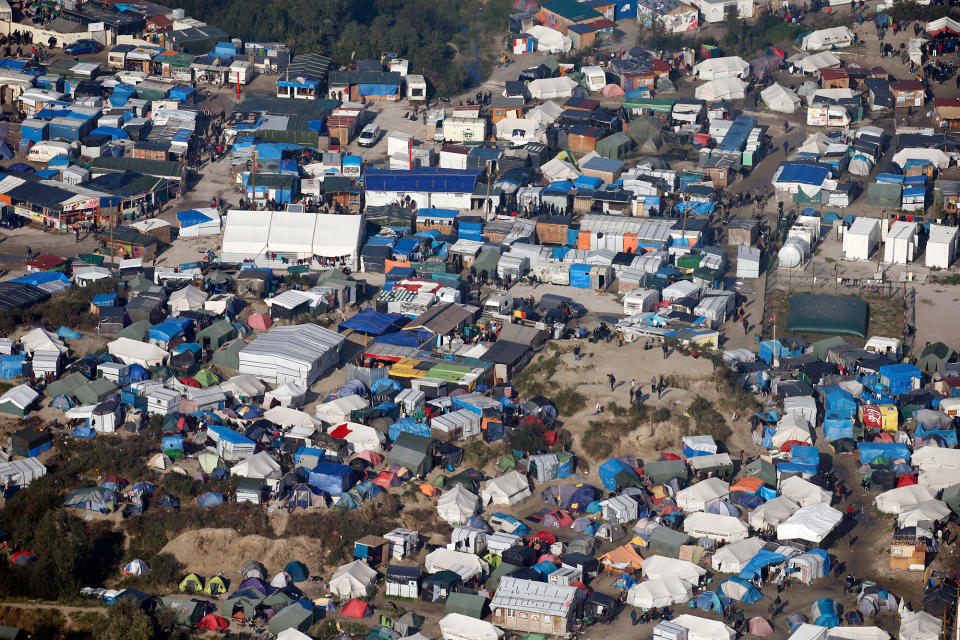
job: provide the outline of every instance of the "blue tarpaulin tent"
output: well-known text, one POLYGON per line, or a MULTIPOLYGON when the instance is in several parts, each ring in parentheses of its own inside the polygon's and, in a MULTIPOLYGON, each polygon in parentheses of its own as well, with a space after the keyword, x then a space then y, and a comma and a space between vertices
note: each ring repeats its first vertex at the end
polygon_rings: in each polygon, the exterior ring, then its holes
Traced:
POLYGON ((167 343, 184 333, 191 323, 190 319, 182 318, 169 318, 166 320, 150 328, 148 334, 150 340, 167 343))
POLYGON ((738 575, 741 578, 749 580, 759 576, 762 569, 767 566, 784 562, 787 558, 781 554, 761 549, 744 567, 738 575))
POLYGON ((793 444, 790 449, 792 462, 805 464, 814 466, 816 468, 819 464, 819 452, 815 447, 793 444))
POLYGON ((404 418, 390 425, 388 435, 391 441, 396 440, 400 433, 410 433, 414 435, 423 436, 428 438, 431 437, 431 429, 429 425, 418 422, 411 418, 404 418))
POLYGON ((891 462, 899 459, 903 459, 909 462, 910 458, 910 451, 907 445, 895 443, 877 442, 859 442, 858 447, 860 464, 869 463, 877 458, 882 457, 891 462))
POLYGON ((738 576, 734 576, 722 582, 717 590, 718 594, 743 603, 744 604, 751 604, 758 601, 764 597, 757 587, 746 579, 738 576))
POLYGON ((224 498, 222 494, 214 492, 208 492, 199 496, 197 499, 199 506, 204 507, 212 507, 220 505, 224 502, 224 498))
POLYGON ((814 603, 811 609, 811 618, 814 624, 825 627, 831 628, 839 626, 840 622, 839 617, 840 610, 835 601, 829 598, 821 598, 814 603))
POLYGON ((342 332, 348 329, 368 335, 379 336, 398 331, 410 321, 405 315, 379 312, 371 308, 367 308, 356 314, 338 326, 338 330, 342 332))
POLYGON ((824 390, 824 403, 825 413, 841 416, 851 416, 855 414, 857 410, 857 402, 853 395, 839 387, 830 387, 824 390))
POLYGON ((881 366, 878 370, 881 384, 887 387, 892 394, 898 395, 910 392, 919 387, 919 382, 922 376, 920 369, 913 365, 908 363, 898 363, 900 364, 887 365, 881 366))
POLYGON ((831 441, 847 438, 852 439, 853 435, 854 419, 851 417, 847 418, 843 418, 827 415, 824 420, 824 431, 826 440, 831 441))
POLYGON ((348 490, 352 485, 352 471, 350 466, 325 462, 321 462, 314 469, 309 472, 308 482, 331 496, 339 496, 348 490))
POLYGON ((618 489, 618 484, 615 476, 623 471, 627 471, 635 476, 635 472, 620 459, 612 458, 600 466, 598 471, 600 479, 603 485, 607 490, 612 491, 618 489))
POLYGON ((22 375, 24 356, 23 354, 13 354, 0 356, 0 379, 8 380, 22 375))

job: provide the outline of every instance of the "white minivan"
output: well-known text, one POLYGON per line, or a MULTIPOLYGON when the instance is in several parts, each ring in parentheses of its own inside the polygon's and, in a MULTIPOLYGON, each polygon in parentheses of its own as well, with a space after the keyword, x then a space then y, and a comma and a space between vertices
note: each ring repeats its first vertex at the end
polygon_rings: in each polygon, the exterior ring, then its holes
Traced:
POLYGON ((377 124, 368 124, 362 130, 358 138, 358 145, 365 147, 371 147, 375 145, 381 136, 382 130, 377 124))

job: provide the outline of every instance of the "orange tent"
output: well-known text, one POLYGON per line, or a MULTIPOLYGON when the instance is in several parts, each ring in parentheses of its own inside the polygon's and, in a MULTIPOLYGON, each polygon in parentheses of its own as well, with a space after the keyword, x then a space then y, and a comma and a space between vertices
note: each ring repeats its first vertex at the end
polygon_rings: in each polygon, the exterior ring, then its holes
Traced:
POLYGON ((207 630, 218 632, 225 632, 229 627, 229 623, 226 619, 214 614, 206 614, 197 624, 197 628, 207 630))
POLYGON ((341 616, 356 618, 362 618, 370 614, 369 605, 365 602, 357 599, 353 599, 346 603, 341 611, 341 616))
POLYGON ((635 571, 640 569, 642 565, 643 559, 629 543, 610 551, 599 558, 600 563, 606 567, 616 571, 635 571))
POLYGON ((729 487, 730 492, 739 491, 747 492, 753 494, 757 493, 763 484, 762 479, 755 477, 745 477, 729 487))
POLYGON ((437 497, 440 493, 439 489, 427 483, 419 485, 419 491, 425 495, 429 497, 437 497))

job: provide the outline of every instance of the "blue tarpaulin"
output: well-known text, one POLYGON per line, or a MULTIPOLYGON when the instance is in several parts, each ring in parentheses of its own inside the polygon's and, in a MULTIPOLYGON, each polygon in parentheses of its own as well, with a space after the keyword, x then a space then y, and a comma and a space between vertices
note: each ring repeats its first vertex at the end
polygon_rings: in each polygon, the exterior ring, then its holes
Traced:
POLYGON ((358 95, 363 96, 387 96, 392 95, 398 92, 398 85, 394 84, 358 84, 358 95))
POLYGON ((758 601, 764 597, 757 587, 744 578, 738 576, 734 576, 722 582, 718 588, 717 593, 731 598, 733 600, 737 600, 745 604, 751 604, 758 601), (740 597, 734 597, 730 594, 736 594, 740 597), (724 589, 725 585, 729 585, 726 590, 724 589))
POLYGON ((161 342, 169 342, 178 336, 184 333, 191 323, 190 319, 182 318, 169 318, 163 322, 152 327, 149 331, 149 339, 161 342))
POLYGON ((853 395, 838 386, 825 389, 824 402, 825 412, 839 416, 853 416, 857 410, 857 402, 853 395))
POLYGON ((832 441, 846 438, 853 439, 853 434, 854 420, 851 416, 846 418, 827 415, 824 419, 824 429, 825 437, 828 441, 832 441))
POLYGON ((635 476, 635 471, 619 459, 612 458, 600 466, 598 471, 600 479, 603 485, 607 490, 612 491, 618 489, 618 484, 615 476, 623 471, 628 471, 635 476))
POLYGON ((103 294, 98 294, 94 296, 91 302, 95 307, 111 307, 115 306, 118 299, 118 293, 105 293, 103 294))
POLYGON ((84 336, 82 333, 68 328, 62 325, 56 332, 57 336, 66 339, 80 339, 84 336))
POLYGON ((797 463, 801 463, 814 466, 816 468, 819 464, 819 451, 814 447, 793 444, 790 449, 792 462, 797 463))
POLYGON ((761 549, 744 567, 738 575, 741 578, 749 580, 759 576, 762 569, 767 566, 784 562, 786 559, 785 555, 761 549))
POLYGON ((184 210, 176 213, 177 220, 181 228, 194 226, 199 224, 203 224, 209 222, 213 219, 208 215, 196 210, 184 210))
POLYGON ((0 379, 8 380, 16 377, 22 375, 24 356, 23 354, 15 354, 13 355, 4 355, 0 356, 0 379))
POLYGON ((431 435, 431 429, 429 425, 418 422, 411 418, 403 418, 389 426, 388 436, 391 441, 395 441, 401 433, 408 433, 429 438, 431 435))
POLYGON ((90 131, 91 135, 108 135, 115 141, 129 139, 129 134, 125 131, 118 128, 106 126, 100 126, 90 131))
POLYGON ((811 477, 817 474, 818 470, 816 465, 800 463, 798 462, 781 462, 777 464, 777 469, 780 474, 795 473, 807 477, 811 477))
POLYGON ((426 329, 407 329, 409 330, 399 331, 379 336, 374 342, 399 346, 405 346, 418 348, 434 340, 434 334, 430 331, 426 329))
POLYGON ((308 482, 312 485, 332 496, 338 496, 349 490, 352 485, 351 477, 352 473, 351 468, 346 465, 325 462, 321 462, 314 469, 309 472, 308 482))
POLYGON ((382 313, 371 308, 367 308, 349 318, 338 326, 338 330, 342 332, 348 329, 369 335, 380 336, 398 331, 409 322, 408 318, 402 314, 382 313))
POLYGON ((877 442, 858 442, 859 459, 861 463, 869 463, 879 457, 882 457, 891 462, 898 459, 903 459, 909 462, 910 458, 910 451, 907 445, 895 443, 877 442))
POLYGON ((881 383, 885 385, 892 394, 899 395, 915 390, 914 381, 919 381, 922 376, 921 371, 914 365, 907 363, 898 363, 900 364, 887 365, 881 366, 878 370, 881 383))
POLYGON ((285 151, 304 149, 304 146, 286 143, 281 143, 265 142, 256 144, 256 151, 259 158, 264 159, 273 159, 277 160, 281 159, 285 151))
POLYGON ((11 282, 22 284, 29 284, 38 287, 47 283, 56 281, 71 284, 69 280, 63 273, 51 271, 52 272, 40 272, 30 273, 11 280, 11 282))
POLYGON ((199 496, 197 499, 199 506, 204 507, 212 507, 217 506, 223 503, 224 499, 223 495, 215 492, 208 492, 199 496))

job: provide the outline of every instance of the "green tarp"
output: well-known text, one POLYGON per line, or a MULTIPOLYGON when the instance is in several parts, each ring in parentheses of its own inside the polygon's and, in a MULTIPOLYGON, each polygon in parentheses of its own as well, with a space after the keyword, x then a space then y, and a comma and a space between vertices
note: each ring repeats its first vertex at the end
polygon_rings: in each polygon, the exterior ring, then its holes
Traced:
POLYGON ((54 381, 46 387, 44 393, 46 397, 55 397, 62 394, 71 397, 75 397, 76 390, 84 386, 89 382, 85 376, 78 372, 74 372, 59 380, 54 381))
POLYGON ((628 154, 632 146, 632 140, 628 135, 622 132, 618 132, 600 140, 596 144, 596 152, 602 156, 613 159, 620 159, 628 154))
POLYGON ((100 378, 90 382, 76 390, 74 396, 81 405, 91 405, 96 404, 102 401, 110 395, 118 391, 118 387, 110 381, 104 378, 100 378))
POLYGON ((674 530, 664 526, 659 526, 651 533, 648 544, 649 551, 656 554, 674 558, 678 558, 682 546, 693 542, 693 538, 682 532, 674 530))
POLYGON ((902 184, 882 183, 875 182, 867 184, 867 204, 874 206, 878 206, 899 209, 901 205, 902 184))
POLYGON ((664 483, 669 482, 672 478, 689 479, 689 474, 686 465, 682 460, 667 460, 663 461, 656 461, 648 463, 643 468, 644 474, 651 478, 655 483, 664 483))
POLYGON ((789 297, 789 316, 787 330, 794 333, 807 333, 855 336, 866 338, 868 325, 869 305, 862 299, 846 296, 836 296, 809 294, 800 294, 789 297))
POLYGON ((211 356, 211 364, 217 366, 235 370, 239 368, 239 352, 245 348, 247 343, 238 338, 229 342, 211 356))
POLYGON ((142 320, 129 325, 118 332, 118 337, 123 337, 138 341, 145 341, 148 331, 153 325, 148 320, 142 320))
POLYGON ((484 611, 486 607, 487 599, 483 596, 472 594, 455 592, 450 594, 447 598, 444 610, 446 614, 456 613, 478 619, 482 619, 484 615, 484 611))

